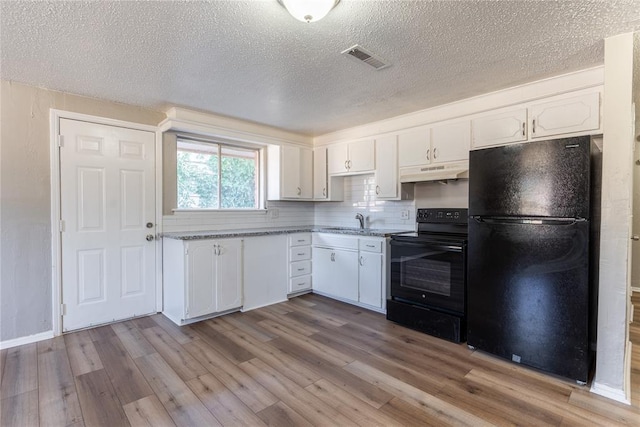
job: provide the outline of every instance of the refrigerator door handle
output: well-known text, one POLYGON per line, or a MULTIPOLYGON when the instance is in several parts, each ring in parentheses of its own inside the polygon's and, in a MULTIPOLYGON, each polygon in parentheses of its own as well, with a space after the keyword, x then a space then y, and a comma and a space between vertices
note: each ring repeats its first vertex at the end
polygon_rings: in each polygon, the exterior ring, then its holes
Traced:
POLYGON ((472 219, 479 223, 496 224, 521 224, 544 225, 565 225, 569 226, 581 222, 588 221, 584 218, 551 218, 529 217, 490 217, 492 218, 477 216, 471 216, 472 219))

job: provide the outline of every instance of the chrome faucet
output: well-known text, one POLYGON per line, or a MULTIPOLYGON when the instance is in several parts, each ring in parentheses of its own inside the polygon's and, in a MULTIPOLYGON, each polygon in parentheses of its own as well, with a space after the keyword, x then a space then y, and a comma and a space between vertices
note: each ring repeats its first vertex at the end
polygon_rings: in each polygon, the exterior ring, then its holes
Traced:
POLYGON ((364 217, 361 213, 357 213, 355 217, 355 218, 359 220, 360 229, 364 229, 364 217))

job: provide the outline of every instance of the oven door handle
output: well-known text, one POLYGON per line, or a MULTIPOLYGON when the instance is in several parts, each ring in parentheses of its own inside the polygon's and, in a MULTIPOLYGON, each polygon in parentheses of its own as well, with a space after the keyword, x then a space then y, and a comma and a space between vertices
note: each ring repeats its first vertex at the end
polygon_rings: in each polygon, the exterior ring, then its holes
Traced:
POLYGON ((416 248, 431 249, 440 250, 452 252, 462 252, 464 247, 456 245, 447 245, 422 242, 418 243, 404 241, 392 240, 390 244, 393 246, 412 247, 416 248))

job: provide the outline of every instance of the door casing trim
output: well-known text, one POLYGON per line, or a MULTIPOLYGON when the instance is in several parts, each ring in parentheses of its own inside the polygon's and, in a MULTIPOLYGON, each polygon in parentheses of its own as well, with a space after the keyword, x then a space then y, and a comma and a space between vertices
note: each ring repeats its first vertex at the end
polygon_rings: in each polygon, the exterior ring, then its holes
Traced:
MULTIPOLYGON (((151 132, 155 133, 155 153, 154 166, 156 202, 155 210, 156 236, 162 231, 162 174, 161 165, 162 153, 161 134, 157 126, 141 124, 51 108, 50 113, 50 160, 51 182, 51 234, 52 278, 52 328, 54 336, 62 335, 62 314, 61 310, 62 298, 62 279, 61 275, 62 257, 60 223, 61 219, 60 210, 61 185, 60 174, 60 152, 58 144, 58 136, 60 132, 60 119, 74 120, 151 132)), ((156 237, 155 242, 156 266, 155 276, 156 298, 156 311, 162 311, 162 246, 156 237)))

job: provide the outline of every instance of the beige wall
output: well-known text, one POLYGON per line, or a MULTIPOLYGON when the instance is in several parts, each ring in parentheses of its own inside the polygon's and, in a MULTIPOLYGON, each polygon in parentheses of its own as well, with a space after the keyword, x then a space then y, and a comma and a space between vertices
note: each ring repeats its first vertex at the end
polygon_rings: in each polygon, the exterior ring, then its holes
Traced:
POLYGON ((52 330, 51 260, 50 163, 50 108, 63 110, 145 124, 156 125, 166 117, 163 113, 141 108, 42 89, 2 80, 0 88, 0 259, 0 342, 52 330))

